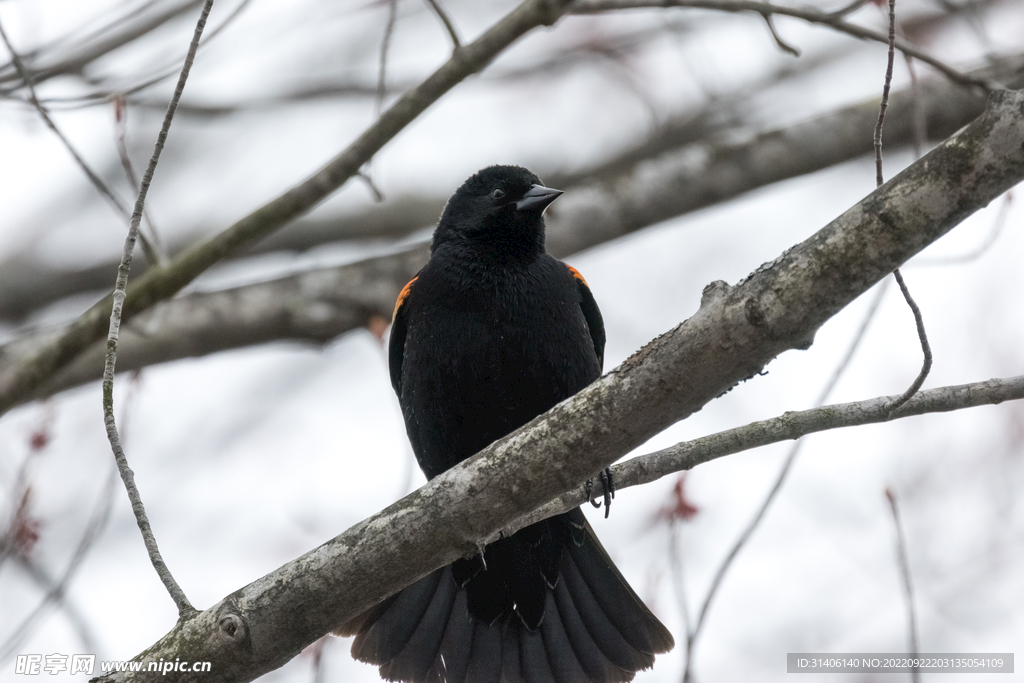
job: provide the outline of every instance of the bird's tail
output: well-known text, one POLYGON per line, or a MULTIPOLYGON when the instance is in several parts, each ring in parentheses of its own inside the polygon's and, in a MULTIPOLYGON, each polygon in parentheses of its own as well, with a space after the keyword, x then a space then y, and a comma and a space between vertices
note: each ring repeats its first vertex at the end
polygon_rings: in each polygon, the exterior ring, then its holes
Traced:
MULTIPOLYGON (((535 629, 527 626, 512 598, 513 609, 490 622, 471 614, 470 602, 479 602, 480 595, 472 596, 475 577, 461 584, 457 578, 465 574, 455 564, 435 571, 335 631, 340 635, 356 635, 351 652, 356 659, 378 665, 385 680, 412 683, 618 683, 632 680, 636 671, 652 667, 655 654, 666 652, 675 645, 672 636, 626 583, 578 509, 547 522, 564 525, 574 532, 556 534, 561 549, 556 580, 545 580, 542 615, 535 629)), ((494 577, 505 570, 493 566, 482 570, 494 577)), ((509 597, 494 596, 499 603, 509 597)), ((482 582, 493 588, 494 581, 482 582)))

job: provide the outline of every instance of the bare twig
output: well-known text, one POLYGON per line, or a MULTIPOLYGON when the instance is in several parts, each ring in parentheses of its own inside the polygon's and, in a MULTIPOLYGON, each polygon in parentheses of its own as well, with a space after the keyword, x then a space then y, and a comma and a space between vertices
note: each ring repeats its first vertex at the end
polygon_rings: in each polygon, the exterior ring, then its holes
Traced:
POLYGON ((762 16, 775 42, 780 49, 795 57, 800 57, 801 54, 799 49, 791 45, 782 39, 777 30, 774 24, 773 14, 763 14, 762 16))
MULTIPOLYGON (((127 146, 127 100, 119 94, 114 100, 115 122, 115 137, 117 150, 125 176, 131 188, 137 195, 140 189, 139 182, 130 158, 127 146)), ((161 265, 165 259, 165 255, 159 241, 156 227, 151 218, 148 208, 144 208, 143 215, 152 234, 152 240, 145 232, 140 229, 139 238, 144 254, 151 265, 161 265)))
MULTIPOLYGON (((200 4, 199 0, 186 0, 177 2, 149 3, 160 7, 158 12, 134 21, 125 21, 126 17, 119 17, 99 31, 74 41, 67 35, 35 52, 42 58, 49 52, 63 51, 65 56, 33 70, 33 75, 37 83, 65 74, 80 73, 91 63, 117 49, 157 29, 200 4)), ((16 71, 10 69, 8 64, 0 65, 0 83, 7 83, 18 78, 16 71)))
POLYGON ((845 17, 871 2, 873 0, 854 0, 847 5, 837 10, 832 11, 828 14, 837 18, 841 18, 845 17))
POLYGON ((454 24, 440 3, 440 0, 425 0, 443 24, 453 44, 453 49, 456 50, 462 46, 454 24))
POLYGON ((922 348, 923 360, 921 368, 916 378, 904 393, 894 401, 890 408, 893 412, 911 398, 920 388, 930 372, 933 360, 932 352, 923 321, 923 317, 919 307, 911 295, 899 269, 896 269, 893 274, 907 303, 913 314, 917 331, 922 348))
POLYGON ((177 607, 181 619, 196 611, 174 578, 163 559, 159 549, 120 440, 115 421, 113 405, 113 386, 118 337, 132 256, 149 188, 166 141, 176 108, 186 82, 214 0, 206 0, 195 29, 178 81, 171 99, 148 166, 143 176, 133 212, 113 295, 113 302, 108 335, 103 384, 103 398, 104 418, 107 434, 149 556, 154 568, 177 607))
MULTIPOLYGON (((30 556, 18 556, 15 561, 19 567, 29 575, 36 585, 48 598, 52 593, 54 606, 61 611, 76 633, 84 652, 94 653, 99 652, 99 644, 95 638, 93 626, 89 622, 88 618, 69 597, 66 590, 66 581, 64 586, 60 586, 59 580, 49 574, 39 561, 34 559, 30 556)), ((18 642, 23 643, 25 638, 20 638, 18 642)), ((7 642, 14 642, 13 638, 7 642)), ((23 632, 19 629, 18 634, 23 632)))
POLYGON ((880 187, 883 183, 882 138, 883 125, 888 104, 893 72, 896 36, 895 31, 895 0, 889 0, 889 23, 887 64, 878 116, 874 131, 874 143, 876 174, 876 187, 880 187))
POLYGON ((375 112, 378 117, 383 108, 384 100, 386 92, 386 79, 387 57, 397 17, 397 8, 398 0, 388 0, 388 13, 380 50, 377 90, 375 102, 375 112))
MULTIPOLYGON (((854 37, 888 44, 885 34, 845 21, 842 14, 824 12, 814 9, 804 9, 780 6, 754 0, 578 0, 570 10, 575 14, 592 14, 629 9, 677 7, 713 10, 733 13, 753 12, 765 17, 777 15, 793 17, 807 22, 826 26, 854 37)), ((934 57, 901 40, 896 40, 896 47, 902 52, 932 66, 957 83, 977 86, 990 90, 1003 88, 1000 84, 988 79, 980 79, 963 73, 934 57)))
MULTIPOLYGON (((888 31, 889 50, 882 97, 874 134, 874 141, 876 168, 876 186, 881 187, 883 183, 882 134, 885 115, 888 104, 895 56, 896 30, 895 0, 889 0, 888 31)), ((907 303, 913 314, 924 358, 921 369, 911 385, 891 407, 893 411, 912 397, 920 388, 930 372, 932 364, 932 354, 920 309, 910 292, 898 267, 893 274, 907 303)))
POLYGON ((45 107, 39 101, 31 75, 24 66, 20 57, 12 45, 1 23, 0 25, 0 35, 10 55, 13 63, 20 77, 29 91, 29 101, 39 114, 46 125, 58 138, 71 155, 76 163, 99 192, 123 218, 130 215, 124 203, 90 167, 51 118, 45 107))
MULTIPOLYGON (((885 495, 889 503, 894 522, 897 539, 897 553, 907 610, 908 625, 909 655, 915 662, 919 651, 916 614, 914 603, 912 580, 907 553, 905 536, 902 525, 895 493, 891 488, 886 488, 885 495)), ((913 683, 920 683, 920 669, 914 664, 911 671, 913 683)))
POLYGON ((924 109, 921 102, 921 88, 914 64, 913 58, 908 55, 904 54, 905 61, 910 79, 911 105, 911 113, 913 124, 913 131, 912 146, 915 160, 922 155, 927 139, 927 121, 924 109))

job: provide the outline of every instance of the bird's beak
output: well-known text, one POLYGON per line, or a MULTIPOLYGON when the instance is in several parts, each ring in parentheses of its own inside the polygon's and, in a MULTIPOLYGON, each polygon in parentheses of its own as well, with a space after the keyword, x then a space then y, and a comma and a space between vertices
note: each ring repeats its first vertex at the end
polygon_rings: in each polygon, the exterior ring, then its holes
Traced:
POLYGON ((530 189, 521 199, 516 202, 516 210, 520 212, 529 211, 540 213, 551 203, 564 192, 563 191, 546 187, 538 184, 533 184, 530 189))

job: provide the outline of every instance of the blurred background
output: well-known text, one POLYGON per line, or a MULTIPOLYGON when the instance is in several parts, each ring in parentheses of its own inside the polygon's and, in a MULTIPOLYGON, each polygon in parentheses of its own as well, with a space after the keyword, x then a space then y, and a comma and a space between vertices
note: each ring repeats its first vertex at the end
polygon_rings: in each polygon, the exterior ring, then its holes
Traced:
MULTIPOLYGON (((875 188, 872 134, 886 65, 886 45, 850 36, 852 25, 885 34, 887 7, 816 0, 799 5, 803 18, 685 8, 633 10, 571 16, 526 36, 428 110, 327 201, 249 251, 208 271, 172 301, 126 324, 114 398, 123 440, 164 558, 194 605, 201 609, 334 536, 422 484, 387 375, 386 327, 396 293, 424 259, 424 244, 447 196, 471 173, 493 163, 523 164, 566 193, 548 212, 550 249, 584 273, 604 313, 608 336, 605 370, 696 311, 703 286, 714 280, 736 281, 828 223, 875 188)), ((1012 403, 808 437, 781 491, 721 582, 692 650, 691 680, 783 680, 788 652, 904 652, 910 646, 895 527, 886 489, 899 500, 921 652, 1012 652, 1024 642, 1024 405, 1012 403)), ((207 28, 149 197, 133 274, 224 228, 311 174, 359 135, 388 104, 448 59, 453 41, 429 3, 418 0, 218 0, 207 28)), ((172 628, 177 613, 150 565, 104 435, 99 382, 102 360, 94 353, 0 420, 0 680, 13 680, 17 654, 96 654, 98 660, 131 658, 172 628)), ((127 206, 149 156, 202 3, 195 0, 2 0, 0 21, 53 120, 82 158, 127 206)), ((8 52, 0 52, 0 365, 15 363, 33 342, 74 318, 112 288, 128 221, 100 194, 39 114, 8 52)), ((609 520, 588 509, 598 535, 635 589, 675 634, 678 647, 636 678, 646 683, 683 680, 686 636, 723 561, 772 489, 790 443, 728 457, 618 495, 609 520)), ((925 319, 936 362, 925 389, 1023 373, 1024 203, 1018 189, 973 216, 902 269, 925 319)), ((898 0, 900 39, 953 71, 897 55, 884 151, 886 179, 980 113, 985 95, 969 81, 1024 87, 1024 5, 1017 0, 898 0)), ((638 453, 813 405, 864 324, 868 327, 828 401, 849 401, 902 392, 918 373, 921 351, 911 314, 895 286, 869 292, 825 325, 810 350, 784 354, 757 376, 647 443, 638 453)), ((263 681, 379 681, 376 669, 350 660, 347 642, 329 636, 263 681)), ((447 0, 442 4, 463 43, 472 40, 516 5, 447 0)), ((846 681, 899 680, 892 675, 847 674, 846 681)))

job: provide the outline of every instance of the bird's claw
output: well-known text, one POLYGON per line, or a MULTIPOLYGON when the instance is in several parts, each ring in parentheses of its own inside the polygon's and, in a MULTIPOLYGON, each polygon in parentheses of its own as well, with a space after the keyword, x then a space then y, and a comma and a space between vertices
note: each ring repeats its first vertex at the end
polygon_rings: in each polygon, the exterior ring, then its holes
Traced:
MULTIPOLYGON (((615 494, 613 476, 610 468, 606 468, 599 474, 603 489, 603 502, 605 509, 605 518, 609 517, 611 502, 615 494)), ((593 499, 594 479, 588 479, 584 485, 585 491, 587 498, 596 509, 602 507, 602 501, 593 499)))

